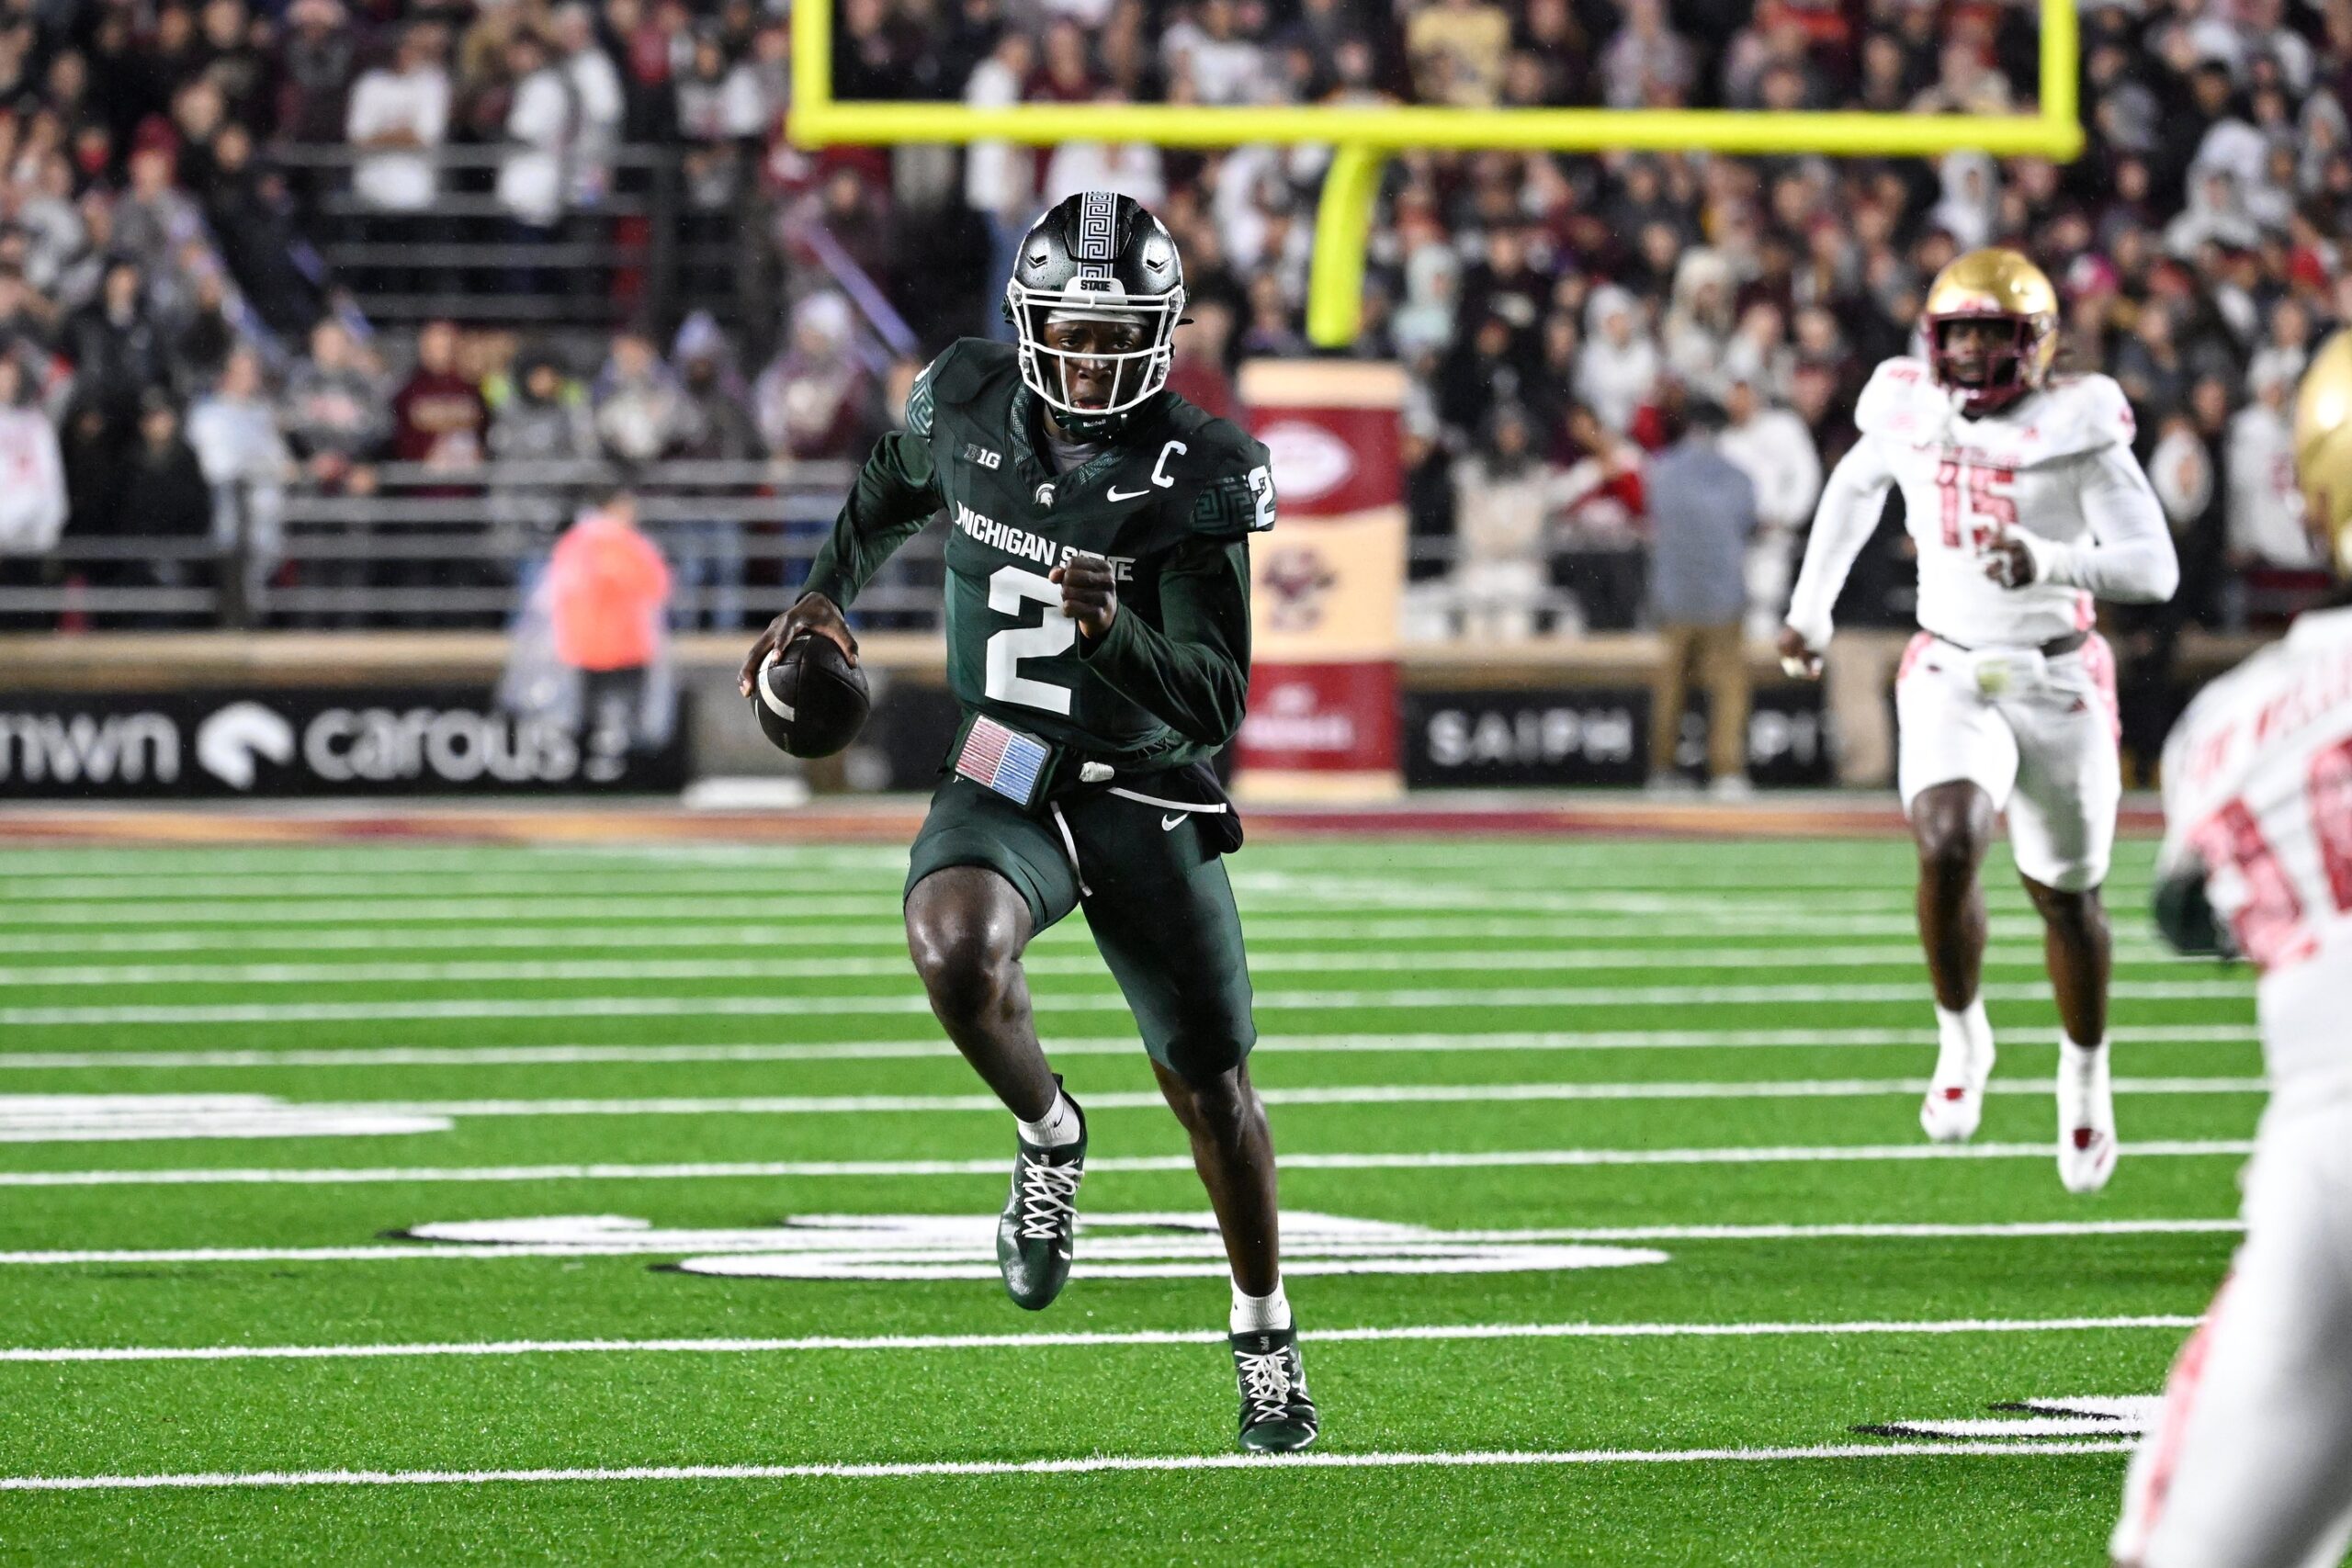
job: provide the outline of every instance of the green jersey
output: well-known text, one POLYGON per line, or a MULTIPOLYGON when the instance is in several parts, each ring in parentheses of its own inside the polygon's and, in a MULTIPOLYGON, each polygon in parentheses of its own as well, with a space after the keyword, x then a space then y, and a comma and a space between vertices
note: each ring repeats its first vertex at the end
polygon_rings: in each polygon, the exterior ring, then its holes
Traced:
POLYGON ((1067 473, 1056 473, 1042 453, 1041 404, 1023 384, 1012 345, 967 338, 949 347, 915 380, 905 429, 882 438, 864 468, 804 585, 846 607, 889 555, 937 512, 947 513, 945 629, 949 683, 962 704, 1015 728, 1127 766, 1179 766, 1213 751, 1230 739, 1242 719, 1249 668, 1249 535, 1272 526, 1276 503, 1266 449, 1241 430, 1165 391, 1146 401, 1099 455, 1067 473), (1101 638, 1083 638, 1047 573, 1080 551, 1108 558, 1117 580, 1118 611, 1101 638))

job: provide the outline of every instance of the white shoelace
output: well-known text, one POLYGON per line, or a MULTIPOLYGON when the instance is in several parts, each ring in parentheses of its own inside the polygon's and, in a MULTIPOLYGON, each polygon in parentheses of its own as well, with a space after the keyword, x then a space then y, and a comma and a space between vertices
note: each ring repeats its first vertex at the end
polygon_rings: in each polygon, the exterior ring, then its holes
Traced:
POLYGON ((1250 1404, 1252 1423, 1287 1418, 1292 1387, 1290 1353, 1286 1349, 1262 1355, 1238 1353, 1237 1359, 1244 1399, 1250 1404))
POLYGON ((1082 1167, 1047 1165, 1024 1160, 1022 1168, 1021 1232, 1024 1239, 1056 1240, 1063 1223, 1074 1214, 1074 1196, 1082 1177, 1082 1167))

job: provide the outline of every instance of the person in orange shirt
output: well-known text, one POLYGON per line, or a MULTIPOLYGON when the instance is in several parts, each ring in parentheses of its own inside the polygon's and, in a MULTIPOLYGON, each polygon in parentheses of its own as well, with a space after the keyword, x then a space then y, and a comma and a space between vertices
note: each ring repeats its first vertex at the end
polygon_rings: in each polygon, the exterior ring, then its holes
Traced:
POLYGON ((548 603, 556 651, 562 663, 582 672, 582 716, 584 728, 616 728, 634 736, 648 670, 661 650, 673 578, 660 550, 638 529, 637 499, 625 486, 610 491, 597 505, 582 513, 555 546, 548 570, 548 603))

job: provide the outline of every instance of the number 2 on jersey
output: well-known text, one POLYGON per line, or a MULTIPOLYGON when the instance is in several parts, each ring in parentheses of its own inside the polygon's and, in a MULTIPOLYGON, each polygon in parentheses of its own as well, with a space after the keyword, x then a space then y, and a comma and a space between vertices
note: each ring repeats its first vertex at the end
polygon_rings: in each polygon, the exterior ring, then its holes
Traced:
POLYGON ((1076 643, 1077 623, 1062 614, 1062 588, 1042 575, 1007 565, 989 577, 989 607, 1006 616, 1022 616, 1028 603, 1035 602, 1046 607, 1040 626, 1011 627, 992 634, 986 644, 985 695, 991 700, 1012 703, 1067 716, 1071 712, 1072 695, 1070 689, 1020 675, 1017 666, 1025 659, 1054 657, 1066 652, 1076 643))
POLYGON ((1977 465, 1948 457, 1939 462, 1934 478, 1939 494, 1942 545, 1951 548, 1963 548, 1962 511, 1973 520, 1966 532, 1966 547, 1980 557, 2007 529, 2018 522, 2018 507, 2011 491, 2015 481, 2015 469, 1977 465))

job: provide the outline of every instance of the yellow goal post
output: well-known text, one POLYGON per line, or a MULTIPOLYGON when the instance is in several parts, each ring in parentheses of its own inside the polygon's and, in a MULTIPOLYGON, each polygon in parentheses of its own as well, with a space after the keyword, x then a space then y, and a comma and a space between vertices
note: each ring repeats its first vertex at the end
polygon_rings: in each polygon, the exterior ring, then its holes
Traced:
POLYGON ((1960 150, 2071 161, 2084 147, 2076 94, 2077 22, 2074 0, 2040 0, 2039 84, 2036 113, 1998 115, 1571 108, 1486 110, 1427 106, 1255 107, 1030 105, 988 109, 935 102, 837 101, 831 92, 832 0, 799 0, 793 6, 791 139, 799 146, 913 144, 1139 142, 1166 146, 1327 145, 1332 148, 1316 221, 1309 285, 1308 336, 1319 347, 1344 347, 1358 332, 1366 247, 1385 164, 1398 150, 1593 152, 1701 151, 1734 154, 1817 153, 1835 156, 1934 156, 1960 150))

